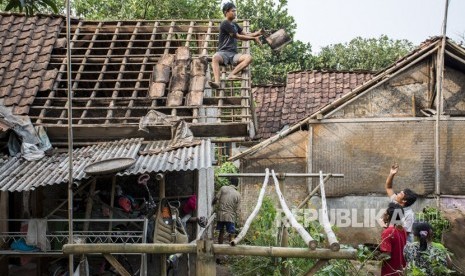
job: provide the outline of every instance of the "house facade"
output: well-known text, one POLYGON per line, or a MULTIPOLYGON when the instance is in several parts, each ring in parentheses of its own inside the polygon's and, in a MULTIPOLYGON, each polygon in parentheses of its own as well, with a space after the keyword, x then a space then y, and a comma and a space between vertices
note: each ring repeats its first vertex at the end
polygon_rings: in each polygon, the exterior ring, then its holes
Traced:
MULTIPOLYGON (((337 234, 342 242, 354 244, 378 242, 381 229, 377 219, 389 202, 385 194, 384 185, 392 163, 397 162, 400 168, 394 182, 395 192, 409 187, 421 196, 412 208, 418 213, 426 206, 440 207, 453 223, 451 230, 444 235, 444 243, 455 255, 456 265, 463 264, 462 243, 458 237, 463 223, 465 176, 463 169, 465 154, 463 137, 465 128, 465 50, 450 40, 445 41, 444 57, 441 51, 442 38, 436 37, 425 42, 409 54, 381 72, 369 75, 362 81, 344 93, 344 73, 323 73, 335 78, 324 84, 320 72, 300 72, 299 82, 295 80, 296 73, 290 73, 285 88, 261 87, 257 91, 277 92, 279 98, 272 103, 262 102, 262 114, 258 113, 259 128, 267 139, 233 156, 230 160, 241 160, 241 172, 263 172, 266 167, 282 173, 323 173, 344 174, 343 178, 331 178, 325 187, 330 215, 339 230, 337 234), (303 108, 311 109, 311 102, 322 102, 333 88, 340 97, 334 97, 304 116, 298 117, 303 108), (282 122, 291 117, 295 118, 294 122, 283 128, 282 122), (275 102, 280 105, 283 101, 282 108, 267 108, 275 102), (316 82, 322 87, 317 92, 313 87, 316 82), (280 132, 270 136, 268 129, 280 132), (444 71, 439 65, 444 60, 444 71), (269 118, 281 111, 276 118, 269 118), (285 116, 286 107, 291 107, 285 116)), ((319 182, 319 178, 299 178, 287 177, 283 180, 286 199, 290 205, 296 207, 319 182)), ((252 210, 261 179, 243 178, 242 194, 246 199, 244 216, 252 210)), ((307 209, 319 209, 320 200, 318 195, 309 201, 307 209)))

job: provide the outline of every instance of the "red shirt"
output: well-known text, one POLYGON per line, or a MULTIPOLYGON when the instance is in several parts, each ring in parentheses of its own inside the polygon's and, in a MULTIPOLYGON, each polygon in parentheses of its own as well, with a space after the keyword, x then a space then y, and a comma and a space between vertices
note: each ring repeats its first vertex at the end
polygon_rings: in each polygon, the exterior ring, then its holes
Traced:
POLYGON ((379 249, 383 252, 389 252, 392 257, 388 260, 383 262, 382 266, 381 275, 393 275, 391 276, 399 275, 403 275, 403 270, 406 266, 406 262, 404 258, 403 251, 404 247, 406 244, 406 232, 403 228, 399 229, 391 225, 382 232, 382 241, 379 249))

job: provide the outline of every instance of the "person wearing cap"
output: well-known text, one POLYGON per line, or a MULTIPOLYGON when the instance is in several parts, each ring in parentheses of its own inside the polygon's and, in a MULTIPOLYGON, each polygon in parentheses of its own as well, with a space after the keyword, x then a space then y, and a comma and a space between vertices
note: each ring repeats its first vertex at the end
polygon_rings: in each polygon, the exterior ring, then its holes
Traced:
POLYGON ((226 79, 231 80, 241 80, 241 78, 238 74, 252 62, 252 56, 249 54, 242 54, 238 53, 237 44, 237 40, 248 41, 253 40, 261 46, 260 36, 265 32, 261 30, 251 33, 245 33, 241 27, 234 21, 236 17, 236 7, 232 2, 228 2, 223 5, 222 9, 225 19, 220 23, 220 28, 217 52, 213 55, 212 62, 212 67, 214 75, 214 81, 209 81, 209 85, 213 88, 216 89, 220 87, 220 64, 227 65, 231 65, 236 66, 226 79))

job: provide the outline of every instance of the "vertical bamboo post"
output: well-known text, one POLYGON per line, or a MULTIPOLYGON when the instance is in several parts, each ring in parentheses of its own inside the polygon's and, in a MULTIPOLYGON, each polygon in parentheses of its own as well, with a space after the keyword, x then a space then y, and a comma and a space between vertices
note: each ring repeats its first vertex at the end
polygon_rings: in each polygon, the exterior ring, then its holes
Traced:
MULTIPOLYGON (((286 226, 286 224, 282 224, 282 232, 281 247, 288 247, 289 241, 289 235, 288 230, 286 226)), ((281 178, 282 181, 279 184, 279 186, 281 190, 283 195, 285 195, 285 177, 280 177, 279 175, 277 176, 281 178)), ((290 274, 290 271, 288 266, 284 265, 281 270, 282 275, 287 276, 291 275, 290 274)), ((281 261, 281 263, 285 263, 287 260, 287 258, 282 258, 281 261)))
POLYGON ((216 265, 213 252, 213 240, 197 240, 197 246, 196 269, 196 275, 201 275, 216 276, 216 265))
POLYGON ((109 219, 110 219, 109 224, 109 229, 107 230, 111 231, 112 227, 112 223, 111 218, 112 220, 113 216, 114 200, 116 187, 116 177, 117 176, 113 175, 112 180, 112 186, 110 202, 110 206, 109 219))
MULTIPOLYGON (((156 179, 160 180, 159 181, 159 196, 160 200, 164 198, 165 198, 166 194, 165 193, 165 176, 162 174, 157 174, 156 179)), ((161 254, 160 259, 160 274, 162 275, 166 275, 167 273, 167 262, 166 264, 167 255, 165 254, 161 254)), ((203 274, 199 274, 197 275, 201 275, 203 274)), ((158 207, 161 208, 161 206, 158 207)))
POLYGON ((91 215, 92 208, 93 204, 93 196, 95 192, 96 186, 96 179, 94 178, 93 177, 92 182, 90 188, 86 206, 85 217, 85 219, 83 227, 83 232, 87 232, 89 229, 90 223, 91 222, 87 220, 90 219, 91 215))
MULTIPOLYGON (((8 232, 8 224, 6 220, 10 217, 8 217, 9 211, 9 197, 8 192, 4 191, 0 191, 0 221, 1 219, 0 227, 0 231, 3 232, 8 232)), ((6 258, 1 258, 0 261, 0 271, 1 271, 7 275, 8 275, 9 271, 8 264, 8 259, 6 258)), ((0 246, 4 247, 4 242, 0 239, 0 246)))

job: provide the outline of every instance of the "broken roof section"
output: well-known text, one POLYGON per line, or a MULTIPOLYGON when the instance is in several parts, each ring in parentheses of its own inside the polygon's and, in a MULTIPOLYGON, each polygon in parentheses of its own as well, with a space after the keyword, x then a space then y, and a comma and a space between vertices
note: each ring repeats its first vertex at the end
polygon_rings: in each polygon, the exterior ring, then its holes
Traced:
MULTIPOLYGON (((142 148, 144 151, 156 149, 164 150, 169 145, 170 141, 157 141, 143 144, 143 139, 124 139, 124 140, 102 143, 91 146, 79 148, 73 151, 73 181, 78 181, 92 177, 84 172, 86 166, 96 162, 112 158, 123 157, 135 158, 136 162, 133 166, 116 174, 120 176, 125 175, 134 175, 153 172, 182 171, 204 169, 212 166, 211 151, 211 145, 210 140, 200 140, 195 146, 189 147, 188 146, 169 151, 165 151, 158 154, 151 154, 139 155, 139 152, 142 148)), ((47 156, 38 161, 27 161, 21 158, 0 155, 0 191, 22 191, 33 190, 41 186, 53 185, 68 182, 68 163, 69 161, 67 153, 56 153, 51 156, 47 156)))
MULTIPOLYGON (((111 140, 120 137, 129 138, 142 136, 137 131, 138 121, 152 109, 168 115, 175 115, 189 123, 196 137, 226 136, 249 136, 252 120, 250 109, 250 78, 248 70, 243 71, 242 81, 225 81, 223 89, 214 90, 204 89, 203 104, 195 106, 167 106, 167 96, 152 98, 149 93, 150 78, 154 67, 164 54, 173 54, 181 46, 189 46, 192 59, 203 56, 212 57, 217 47, 219 20, 97 21, 72 21, 71 31, 73 98, 73 125, 80 130, 75 132, 75 140, 111 140), (105 129, 97 127, 104 125, 105 129)), ((59 31, 57 40, 47 44, 48 57, 41 64, 46 67, 44 72, 53 72, 54 75, 45 75, 39 85, 46 86, 46 89, 27 90, 28 99, 20 104, 24 107, 21 112, 30 116, 33 124, 46 126, 52 141, 64 141, 66 134, 68 101, 67 96, 66 45, 66 29, 64 25, 59 31), (47 81, 51 78, 55 81, 47 81)), ((160 128, 145 138, 169 139, 170 127, 160 128)), ((239 42, 239 51, 249 52, 249 42, 239 42)), ((42 43, 43 39, 34 37, 32 44, 42 43)), ((23 36, 24 29, 19 28, 17 36, 23 36)), ((240 22, 248 30, 248 21, 240 22)), ((42 50, 41 46, 34 46, 34 51, 42 50)), ((6 68, 10 74, 14 73, 12 68, 6 68)), ((53 18, 46 18, 46 22, 53 21, 53 18)), ((9 28, 8 24, 4 24, 3 29, 9 28)), ((211 78, 209 69, 206 78, 211 78)), ((0 39, 5 34, 0 32, 0 39)))
POLYGON ((63 20, 61 16, 52 16, 38 15, 31 17, 27 17, 23 14, 12 14, 0 13, 0 103, 11 109, 13 115, 23 115, 28 114, 30 107, 37 93, 41 91, 49 91, 54 80, 58 71, 48 68, 52 51, 60 30, 63 20))
POLYGON ((261 139, 270 137, 284 128, 292 125, 300 120, 309 116, 322 107, 348 93, 360 85, 372 78, 374 74, 370 72, 344 71, 304 71, 302 72, 292 72, 288 74, 286 86, 267 86, 255 87, 253 90, 254 99, 257 104, 256 109, 258 125, 257 138, 261 139))
MULTIPOLYGON (((311 120, 328 118, 336 111, 342 108, 360 95, 384 83, 389 80, 394 76, 431 57, 436 56, 441 45, 442 37, 432 37, 424 42, 418 47, 408 54, 400 59, 390 66, 374 75, 371 79, 360 85, 350 92, 343 95, 339 98, 319 108, 310 115, 286 129, 285 129, 254 146, 228 159, 233 161, 253 153, 266 146, 298 130, 311 121, 311 120)), ((446 38, 444 61, 445 65, 465 73, 465 49, 455 43, 451 40, 446 38)), ((435 93, 430 95, 429 101, 432 107, 434 106, 436 97, 435 93)))

